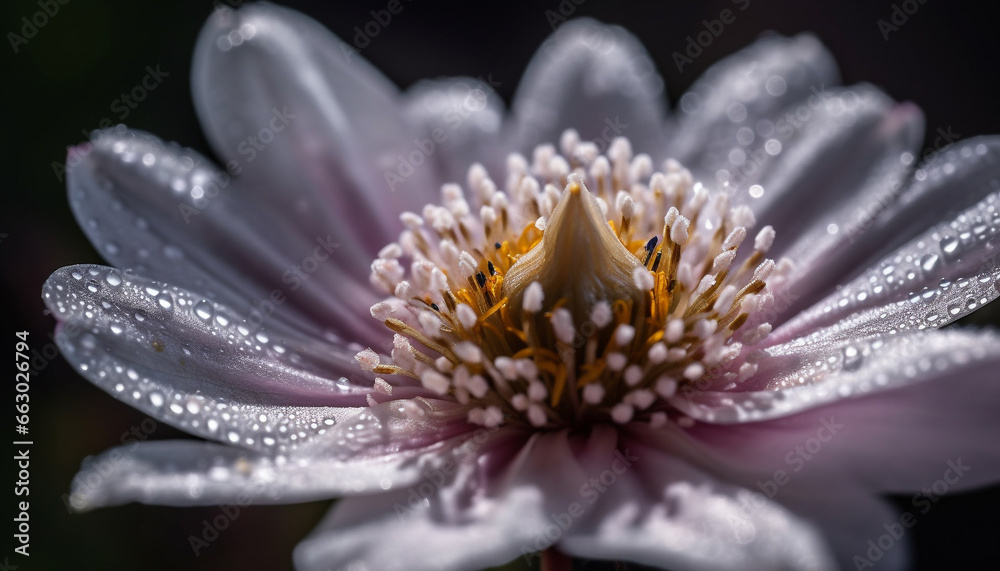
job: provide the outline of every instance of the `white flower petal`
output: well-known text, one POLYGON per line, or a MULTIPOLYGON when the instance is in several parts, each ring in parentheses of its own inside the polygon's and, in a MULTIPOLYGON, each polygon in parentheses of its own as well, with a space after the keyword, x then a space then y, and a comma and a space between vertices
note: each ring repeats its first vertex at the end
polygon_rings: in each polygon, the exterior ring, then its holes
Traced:
POLYGON ((338 503, 314 533, 297 547, 295 554, 296 569, 303 571, 355 566, 383 571, 463 571, 502 564, 523 555, 532 558, 534 553, 559 539, 547 537, 546 532, 553 524, 549 514, 576 501, 586 504, 577 492, 590 474, 585 467, 614 461, 614 431, 604 430, 572 448, 565 432, 534 435, 525 445, 522 437, 497 433, 485 443, 483 456, 475 463, 461 463, 449 473, 433 473, 408 490, 371 497, 345 499, 338 503), (502 474, 481 472, 486 467, 502 474), (581 450, 580 457, 571 450, 581 450))
POLYGON ((498 139, 503 119, 503 102, 490 83, 491 77, 467 78, 462 77, 437 80, 426 80, 419 82, 404 94, 407 115, 413 124, 421 127, 420 136, 433 142, 436 150, 432 158, 440 170, 444 181, 462 183, 466 180, 469 167, 476 162, 483 164, 490 170, 499 173, 502 166, 498 139))
POLYGON ((598 486, 590 486, 596 503, 593 512, 572 523, 559 545, 562 550, 577 557, 632 561, 664 568, 693 570, 740 569, 770 570, 787 569, 835 569, 821 535, 813 525, 776 503, 753 491, 719 481, 688 463, 664 452, 630 439, 621 445, 623 461, 609 464, 597 477, 598 486))
MULTIPOLYGON (((953 329, 949 330, 810 343, 800 340, 766 349, 751 358, 758 367, 755 375, 740 385, 741 391, 693 390, 681 389, 671 400, 674 405, 696 419, 711 423, 726 424, 753 422, 801 414, 807 410, 844 400, 846 406, 865 407, 863 401, 878 393, 893 389, 888 395, 898 395, 903 388, 913 386, 915 390, 935 391, 935 385, 950 386, 956 377, 979 379, 981 390, 991 391, 989 370, 1000 360, 1000 337, 991 333, 975 333, 953 329)), ((962 406, 947 412, 960 418, 962 406)), ((952 397, 959 399, 968 396, 957 390, 952 397)))
MULTIPOLYGON (((630 425, 627 439, 637 456, 652 459, 648 463, 635 462, 645 480, 660 483, 647 485, 647 489, 663 489, 667 486, 678 486, 673 473, 692 474, 694 482, 705 481, 703 474, 725 474, 726 479, 744 487, 740 489, 727 485, 717 486, 734 492, 729 496, 740 501, 737 510, 726 518, 731 538, 769 542, 780 552, 782 539, 766 532, 775 528, 771 525, 750 527, 759 518, 774 522, 783 518, 795 523, 786 546, 790 556, 802 558, 802 563, 792 568, 811 568, 804 562, 822 557, 822 550, 809 545, 816 540, 810 535, 818 531, 836 559, 839 569, 856 568, 855 555, 866 555, 869 540, 877 541, 886 531, 884 526, 899 521, 900 514, 880 499, 866 482, 850 473, 852 467, 836 468, 832 471, 814 470, 815 464, 803 462, 797 454, 822 425, 818 422, 807 424, 809 432, 799 431, 792 425, 789 431, 795 438, 782 439, 775 445, 774 435, 786 429, 776 421, 746 424, 739 427, 699 424, 693 429, 676 429, 670 425, 657 429, 641 424, 630 425), (665 469, 679 462, 688 463, 675 469, 665 469)), ((895 570, 908 569, 908 537, 895 538, 894 548, 882 554, 877 566, 895 570)), ((740 545, 734 545, 722 552, 730 556, 740 545)), ((671 515, 684 516, 684 510, 675 510, 671 515)), ((710 570, 734 566, 709 566, 710 570)))
MULTIPOLYGON (((70 507, 79 511, 135 501, 150 504, 181 506, 223 504, 279 504, 326 499, 336 496, 381 492, 410 485, 420 480, 423 474, 461 454, 461 437, 414 449, 407 448, 378 455, 337 455, 332 452, 290 456, 272 456, 220 444, 183 440, 134 442, 86 459, 75 479, 68 500, 70 507)), ((327 427, 327 442, 342 437, 359 419, 352 418, 335 427, 327 427)))
POLYGON ((145 275, 200 292, 245 314, 260 307, 269 308, 269 325, 279 321, 320 338, 327 330, 352 341, 374 343, 379 326, 368 317, 368 308, 376 299, 367 281, 371 258, 342 245, 343 231, 333 226, 316 235, 306 235, 263 205, 246 199, 246 185, 194 151, 163 142, 147 133, 118 128, 94 132, 92 146, 73 149, 74 153, 88 153, 67 172, 69 200, 81 227, 104 257, 123 271, 145 275), (360 279, 349 279, 344 270, 363 266, 364 272, 360 279))
POLYGON ((576 129, 582 141, 593 141, 604 150, 616 136, 627 136, 637 151, 660 156, 664 143, 664 114, 665 98, 663 82, 642 46, 631 34, 616 26, 608 26, 589 19, 578 19, 563 24, 538 50, 524 74, 512 103, 513 121, 508 143, 512 150, 528 153, 535 145, 558 142, 564 129, 576 129))
MULTIPOLYGON (((366 405, 364 395, 373 391, 352 362, 350 353, 321 342, 307 341, 266 328, 255 328, 224 306, 204 300, 188 291, 99 266, 73 266, 56 271, 42 289, 47 307, 62 321, 55 338, 65 357, 79 372, 108 393, 157 419, 196 435, 254 449, 277 452, 293 451, 338 420, 358 412, 352 408, 366 405)), ((426 394, 424 390, 405 384, 393 392, 403 398, 426 394)))
POLYGON ((310 18, 283 7, 262 3, 235 10, 217 9, 201 31, 194 58, 192 78, 195 106, 211 144, 224 162, 235 161, 242 169, 242 177, 252 182, 247 193, 313 235, 339 228, 345 237, 344 246, 372 255, 399 230, 398 212, 415 211, 437 193, 439 182, 434 168, 425 163, 400 171, 401 159, 425 162, 427 154, 414 144, 415 132, 405 119, 395 88, 348 45, 310 18))
MULTIPOLYGON (((741 146, 739 140, 746 140, 746 130, 741 134, 740 129, 749 129, 754 141, 766 140, 772 136, 774 114, 794 103, 805 103, 809 97, 839 84, 839 75, 833 58, 816 38, 806 33, 792 38, 769 36, 713 65, 680 99, 680 107, 669 154, 700 175, 714 177, 716 170, 726 163, 731 149, 741 146), (771 130, 766 122, 761 125, 759 120, 769 120, 771 130)), ((684 62, 675 60, 683 72, 687 70, 684 62)))
POLYGON ((895 183, 902 182, 909 167, 901 160, 904 152, 915 152, 922 138, 923 118, 919 110, 911 104, 898 105, 878 89, 864 84, 825 91, 815 98, 804 119, 799 119, 795 108, 788 110, 796 118, 785 122, 772 138, 757 141, 738 156, 729 156, 728 163, 741 159, 740 166, 731 166, 729 170, 738 181, 732 198, 734 204, 750 204, 759 226, 772 225, 777 233, 777 239, 768 254, 773 257, 781 254, 807 232, 820 227, 826 233, 831 213, 839 213, 842 218, 854 214, 859 198, 885 192, 895 183), (757 184, 763 189, 761 196, 754 196, 749 187, 757 184))
MULTIPOLYGON (((780 343, 814 332, 812 338, 844 338, 877 335, 892 331, 938 328, 970 313, 1000 296, 1000 183, 996 177, 1000 139, 979 139, 959 145, 921 169, 923 180, 917 180, 904 194, 894 216, 872 231, 874 238, 862 237, 876 252, 899 245, 900 219, 913 215, 926 224, 930 218, 938 223, 928 228, 911 229, 902 236, 908 242, 873 263, 866 270, 825 298, 797 315, 772 334, 769 342, 780 343), (931 210, 916 214, 923 207, 931 210)), ((797 298, 810 284, 807 271, 798 278, 780 287, 775 296, 796 302, 785 304, 794 308, 803 305, 797 298)))

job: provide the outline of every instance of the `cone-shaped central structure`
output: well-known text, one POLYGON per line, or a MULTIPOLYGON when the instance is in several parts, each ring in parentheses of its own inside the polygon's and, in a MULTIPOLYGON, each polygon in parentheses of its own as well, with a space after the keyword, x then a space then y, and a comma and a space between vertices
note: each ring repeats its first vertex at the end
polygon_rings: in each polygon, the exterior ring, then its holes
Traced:
POLYGON ((617 300, 632 300, 636 305, 644 302, 646 293, 637 287, 633 278, 634 269, 643 263, 625 248, 606 221, 596 200, 580 180, 573 176, 547 222, 541 242, 519 259, 509 270, 504 278, 502 293, 508 298, 508 310, 517 323, 520 319, 524 290, 533 282, 539 282, 544 292, 544 310, 548 310, 561 300, 566 300, 560 305, 571 311, 578 326, 597 302, 603 300, 612 304, 617 300))

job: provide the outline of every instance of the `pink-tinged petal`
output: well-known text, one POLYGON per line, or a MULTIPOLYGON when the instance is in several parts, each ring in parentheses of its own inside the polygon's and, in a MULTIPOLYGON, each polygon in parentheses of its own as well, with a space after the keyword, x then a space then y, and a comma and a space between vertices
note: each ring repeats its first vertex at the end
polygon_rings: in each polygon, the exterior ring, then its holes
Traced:
MULTIPOLYGON (((412 485, 422 479, 422 474, 461 456, 466 435, 419 448, 405 448, 380 455, 351 456, 344 454, 301 454, 291 457, 274 456, 218 444, 186 440, 137 442, 118 447, 86 460, 74 480, 68 500, 70 508, 80 511, 132 502, 179 506, 225 504, 281 504, 326 499, 337 496, 371 493, 412 485)), ((329 428, 328 433, 336 433, 338 428, 329 428)), ((353 424, 358 420, 350 419, 344 423, 353 424)))
MULTIPOLYGON (((983 138, 957 145, 918 171, 916 181, 904 194, 886 221, 871 231, 875 239, 867 241, 876 249, 878 242, 890 247, 899 246, 895 235, 908 218, 918 219, 922 231, 914 237, 910 232, 906 243, 874 263, 838 290, 804 311, 775 331, 769 342, 779 343, 812 333, 813 338, 836 339, 884 334, 888 332, 940 327, 968 314, 997 298, 1000 292, 1000 185, 996 176, 1000 140, 983 138), (929 228, 930 218, 938 223, 929 228)), ((797 294, 795 283, 789 283, 787 292, 797 294)))
POLYGON ((307 571, 354 566, 384 571, 405 570, 459 571, 502 564, 521 556, 532 558, 535 551, 543 549, 557 539, 546 536, 546 530, 554 525, 549 515, 581 499, 578 492, 591 473, 590 466, 609 465, 614 459, 615 436, 612 430, 597 431, 589 437, 570 437, 564 432, 532 435, 525 444, 526 435, 500 430, 485 440, 478 463, 466 462, 452 467, 450 471, 428 472, 423 482, 408 489, 373 497, 349 498, 338 503, 317 530, 295 549, 296 569, 307 571))
MULTIPOLYGON (((922 140, 923 118, 918 108, 909 104, 901 104, 876 112, 877 117, 856 116, 846 140, 818 142, 821 148, 806 149, 791 142, 787 164, 806 161, 805 157, 814 156, 813 170, 806 170, 793 185, 807 190, 799 195, 785 195, 781 204, 772 204, 772 210, 762 216, 762 224, 773 223, 779 237, 769 256, 785 256, 795 264, 787 279, 775 290, 775 298, 783 301, 781 315, 773 321, 774 325, 815 302, 834 288, 844 275, 856 270, 872 251, 884 242, 877 237, 866 235, 865 230, 892 202, 907 178, 914 153, 922 140), (840 165, 832 169, 820 164, 830 159, 840 165), (797 149, 805 149, 802 154, 795 155, 797 149)), ((844 112, 834 111, 842 118, 844 112)))
POLYGON ((503 157, 499 155, 499 136, 504 113, 503 104, 489 77, 471 78, 460 78, 420 81, 405 93, 405 109, 410 122, 420 128, 419 135, 425 142, 425 147, 435 149, 430 159, 436 163, 444 181, 465 184, 469 167, 476 162, 483 164, 499 175, 503 157))
POLYGON ((632 561, 661 568, 693 570, 740 569, 774 570, 783 569, 835 569, 822 537, 814 526, 780 505, 739 486, 719 480, 677 456, 675 449, 663 450, 641 438, 625 438, 620 447, 622 451, 619 458, 605 466, 603 472, 595 473, 586 494, 577 500, 596 502, 593 511, 577 520, 568 516, 568 506, 555 513, 570 523, 559 545, 562 550, 577 557, 632 561))
MULTIPOLYGON (((358 411, 335 407, 365 406, 367 394, 374 392, 372 380, 361 374, 348 351, 324 343, 295 337, 266 328, 250 330, 233 311, 185 290, 99 266, 73 266, 56 271, 43 287, 43 298, 51 312, 62 321, 55 338, 66 359, 92 382, 117 398, 158 419, 200 436, 258 449, 280 451, 297 447, 318 429, 323 429, 326 419, 339 419, 358 411)), ((393 389, 394 398, 410 398, 431 393, 405 380, 393 389)))
POLYGON ((760 360, 759 378, 747 381, 751 390, 764 381, 772 383, 770 387, 742 392, 692 392, 683 395, 673 404, 701 421, 690 433, 739 466, 761 466, 772 472, 794 462, 794 445, 804 445, 809 437, 824 437, 822 459, 809 463, 810 476, 828 483, 841 476, 857 479, 874 491, 898 492, 919 489, 942 477, 946 461, 961 458, 977 469, 962 479, 962 489, 994 481, 1000 474, 1000 453, 992 436, 1000 427, 993 405, 1000 394, 996 371, 1000 357, 1000 338, 995 334, 947 330, 875 339, 770 348, 760 360), (739 426, 714 426, 735 423, 739 426))
MULTIPOLYGON (((404 210, 418 211, 430 198, 436 197, 440 180, 430 164, 410 165, 426 158, 415 144, 415 131, 405 118, 396 89, 355 51, 311 18, 286 8, 262 3, 248 5, 238 10, 217 9, 202 29, 193 59, 192 86, 196 109, 212 146, 226 164, 239 166, 241 179, 248 181, 248 198, 259 202, 309 235, 324 235, 335 228, 344 235, 343 245, 369 256, 395 237, 401 225, 396 217, 404 210)), ((355 278, 367 277, 368 265, 358 265, 348 269, 355 278)))
MULTIPOLYGON (((817 96, 804 119, 786 120, 779 125, 773 138, 757 140, 743 152, 732 155, 748 171, 744 177, 740 164, 730 170, 740 173, 741 183, 735 186, 733 201, 750 205, 756 215, 758 226, 772 224, 779 235, 772 252, 776 255, 797 244, 799 238, 835 213, 851 207, 856 208, 858 197, 888 191, 894 183, 900 182, 908 168, 903 159, 903 152, 915 152, 921 140, 924 120, 918 109, 909 104, 898 105, 876 88, 866 85, 830 89, 817 96), (760 185, 752 193, 750 185, 760 185)), ((797 118, 794 108, 787 111, 797 118)))
MULTIPOLYGON (((832 56, 816 38, 806 33, 795 37, 768 36, 737 53, 713 65, 681 98, 669 154, 679 160, 693 172, 714 182, 718 169, 728 167, 730 151, 755 143, 754 149, 782 133, 776 131, 777 112, 785 110, 795 113, 797 105, 809 106, 821 92, 840 83, 839 74, 832 56)), ((677 64, 684 71, 684 61, 677 64)))
POLYGON ((605 25, 589 19, 578 19, 564 24, 539 48, 524 74, 512 104, 513 118, 507 144, 511 150, 528 153, 538 144, 557 143, 564 129, 575 128, 583 141, 594 141, 602 150, 617 136, 628 136, 637 152, 648 152, 655 157, 661 155, 664 147, 665 94, 663 82, 641 44, 621 27, 605 25))
MULTIPOLYGON (((885 531, 884 525, 899 521, 899 515, 875 495, 870 486, 838 469, 830 473, 801 471, 799 460, 785 460, 796 453, 795 445, 803 446, 807 437, 815 437, 819 423, 808 425, 809 433, 795 432, 795 439, 775 443, 776 432, 784 429, 771 422, 735 426, 697 425, 691 430, 670 425, 655 429, 640 423, 629 425, 625 441, 634 451, 636 473, 643 478, 647 489, 656 490, 679 486, 677 474, 695 474, 689 480, 708 483, 714 478, 727 483, 712 486, 724 490, 733 490, 729 497, 738 501, 736 508, 724 521, 729 524, 729 539, 778 542, 777 549, 781 549, 780 538, 770 533, 761 534, 754 521, 769 514, 795 522, 804 519, 808 523, 793 525, 790 546, 797 543, 800 548, 791 552, 804 557, 822 558, 823 550, 807 548, 815 538, 811 534, 819 530, 821 539, 829 546, 840 569, 855 568, 854 556, 866 553, 868 539, 877 540, 885 531), (678 465, 672 469, 663 468, 663 464, 678 465), (780 450, 782 455, 770 454, 780 450)), ((889 569, 905 569, 908 556, 905 538, 897 538, 894 551, 885 553, 879 563, 889 569)), ((670 515, 679 516, 685 514, 681 508, 670 515)), ((731 564, 711 568, 735 568, 731 564)), ((791 568, 810 568, 804 563, 791 568)), ((737 549, 728 549, 724 553, 733 554, 737 549)), ((799 417, 781 420, 793 421, 799 417)))
POLYGON ((74 149, 73 153, 86 153, 68 172, 68 196, 78 222, 98 250, 113 264, 125 270, 195 290, 246 315, 256 308, 272 328, 279 322, 317 337, 342 338, 370 344, 379 338, 380 325, 369 317, 368 307, 377 300, 366 280, 358 281, 345 275, 346 269, 369 265, 371 260, 365 254, 347 246, 345 231, 335 225, 316 235, 308 235, 261 204, 247 199, 245 186, 194 151, 163 142, 149 134, 118 128, 95 132, 92 144, 74 149))

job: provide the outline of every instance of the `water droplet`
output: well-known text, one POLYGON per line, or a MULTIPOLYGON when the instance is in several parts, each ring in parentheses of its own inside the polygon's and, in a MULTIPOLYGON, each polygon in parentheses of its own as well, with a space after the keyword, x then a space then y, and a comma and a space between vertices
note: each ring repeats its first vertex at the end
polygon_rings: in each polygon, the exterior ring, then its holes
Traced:
POLYGON ((163 405, 164 399, 163 395, 158 392, 152 392, 149 396, 150 403, 155 407, 159 407, 163 405))
POLYGON ((200 318, 207 321, 211 318, 214 312, 212 304, 206 300, 202 300, 197 303, 194 307, 195 314, 200 318))
POLYGON ((143 322, 146 318, 145 312, 141 311, 137 311, 134 315, 135 319, 140 322, 143 322))
POLYGON ((174 300, 171 294, 167 292, 164 292, 157 296, 157 301, 160 307, 164 309, 171 309, 173 305, 174 300))
POLYGON ((256 334, 256 338, 260 343, 264 343, 266 344, 269 340, 269 339, 266 334, 260 332, 256 334))
POLYGON ((925 318, 926 320, 927 321, 932 323, 938 320, 940 316, 936 313, 931 312, 933 313, 928 313, 925 318))
POLYGON ((948 305, 948 313, 953 316, 957 316, 962 310, 962 306, 959 302, 955 302, 948 305))
POLYGON ((110 325, 110 329, 114 335, 122 334, 123 328, 120 324, 116 323, 110 325))
POLYGON ((946 259, 953 260, 957 258, 959 254, 959 248, 960 242, 958 238, 954 236, 943 238, 940 242, 940 247, 946 259))
POLYGON ((233 443, 237 443, 238 442, 240 438, 238 433, 234 431, 230 431, 227 435, 228 440, 233 443))
POLYGON ((178 247, 171 245, 166 245, 163 250, 165 256, 169 259, 175 260, 179 260, 183 258, 183 252, 178 247))
POLYGON ((217 430, 218 428, 218 421, 214 419, 209 419, 206 423, 207 428, 211 431, 213 432, 217 430))
POLYGON ((843 371, 854 371, 860 368, 863 361, 863 356, 857 348, 852 346, 848 346, 843 349, 843 371))
POLYGON ((926 272, 930 272, 934 270, 938 266, 939 258, 936 254, 928 254, 921 258, 920 263, 921 268, 926 272))
POLYGON ((970 310, 972 310, 978 307, 978 301, 974 298, 969 298, 966 302, 966 308, 970 310))
POLYGON ((170 408, 171 412, 176 413, 174 414, 179 414, 183 413, 183 407, 178 403, 172 403, 169 408, 170 408))
POLYGON ((106 282, 112 286, 117 286, 122 283, 122 279, 120 274, 117 271, 113 270, 108 272, 106 276, 106 282))
POLYGON ((74 270, 71 274, 72 277, 77 280, 81 280, 83 278, 83 274, 81 272, 74 270))
POLYGON ((99 285, 97 281, 93 280, 88 280, 86 283, 88 291, 95 293, 99 291, 99 285))
POLYGON ((193 414, 197 414, 200 410, 200 405, 197 400, 191 399, 186 403, 186 407, 189 413, 193 414))

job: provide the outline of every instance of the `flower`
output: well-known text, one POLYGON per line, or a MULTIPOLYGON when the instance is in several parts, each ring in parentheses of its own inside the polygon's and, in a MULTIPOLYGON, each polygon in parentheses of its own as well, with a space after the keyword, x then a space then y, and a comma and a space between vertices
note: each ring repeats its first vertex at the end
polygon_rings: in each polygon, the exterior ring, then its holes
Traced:
POLYGON ((43 299, 60 322, 55 337, 68 360, 97 385, 152 416, 209 440, 129 443, 85 463, 69 501, 78 509, 136 501, 177 505, 292 502, 348 495, 294 555, 298 568, 469 569, 545 553, 626 560, 675 569, 756 568, 906 567, 906 521, 876 498, 879 492, 912 492, 914 502, 996 480, 999 452, 991 442, 1000 338, 991 331, 936 330, 1000 296, 995 137, 958 142, 917 164, 922 115, 867 85, 839 88, 833 60, 813 37, 768 37, 713 67, 681 100, 681 113, 664 120, 661 83, 636 41, 622 30, 585 20, 565 23, 530 65, 506 122, 487 80, 438 80, 401 94, 315 22, 285 9, 263 4, 214 14, 201 34, 193 68, 196 107, 223 166, 142 133, 116 126, 71 151, 69 198, 83 229, 114 267, 76 266, 58 270, 44 286, 43 299))

